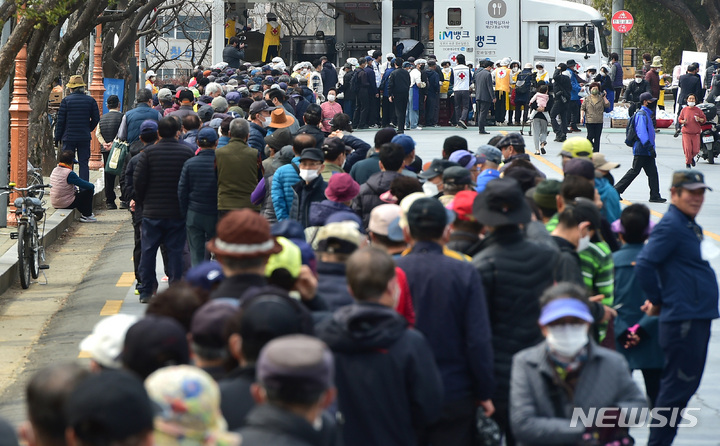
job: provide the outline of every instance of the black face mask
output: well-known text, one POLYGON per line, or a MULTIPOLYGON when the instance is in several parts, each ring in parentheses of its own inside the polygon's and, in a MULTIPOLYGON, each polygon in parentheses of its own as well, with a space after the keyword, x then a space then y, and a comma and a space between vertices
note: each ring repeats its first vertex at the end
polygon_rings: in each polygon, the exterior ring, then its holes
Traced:
POLYGON ((272 100, 266 100, 267 105, 270 107, 275 107, 274 102, 273 104, 272 100))

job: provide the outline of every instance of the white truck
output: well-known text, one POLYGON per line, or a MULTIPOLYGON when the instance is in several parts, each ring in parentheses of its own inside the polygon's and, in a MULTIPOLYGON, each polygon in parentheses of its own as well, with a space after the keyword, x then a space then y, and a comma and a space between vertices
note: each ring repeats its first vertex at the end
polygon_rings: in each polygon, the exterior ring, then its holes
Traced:
POLYGON ((561 0, 456 0, 452 1, 436 0, 434 4, 433 37, 432 51, 439 60, 448 59, 453 62, 458 54, 464 54, 467 62, 472 63, 488 58, 494 62, 506 57, 526 63, 544 62, 549 72, 558 63, 574 59, 580 69, 592 65, 598 67, 609 59, 606 38, 609 33, 604 27, 606 22, 602 15, 590 6, 561 0))

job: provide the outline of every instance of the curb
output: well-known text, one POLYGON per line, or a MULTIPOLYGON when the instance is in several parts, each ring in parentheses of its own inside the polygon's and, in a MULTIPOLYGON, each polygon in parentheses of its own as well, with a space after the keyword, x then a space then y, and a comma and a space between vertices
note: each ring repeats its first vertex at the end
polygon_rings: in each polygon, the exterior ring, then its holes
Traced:
MULTIPOLYGON (((45 223, 45 234, 41 239, 46 249, 61 237, 64 231, 72 225, 81 215, 77 209, 59 209, 52 215, 46 218, 45 223)), ((0 258, 0 295, 2 294, 19 281, 18 268, 17 264, 18 260, 17 243, 15 243, 0 258)), ((104 202, 104 188, 99 188, 96 181, 96 191, 93 197, 93 208, 97 207, 104 202)))

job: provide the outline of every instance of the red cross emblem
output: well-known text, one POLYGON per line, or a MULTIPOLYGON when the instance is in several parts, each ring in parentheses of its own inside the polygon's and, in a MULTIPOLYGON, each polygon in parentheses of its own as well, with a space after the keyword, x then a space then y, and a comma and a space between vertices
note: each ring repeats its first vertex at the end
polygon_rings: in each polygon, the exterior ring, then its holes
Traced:
POLYGON ((498 71, 498 77, 503 78, 506 76, 506 71, 501 69, 501 70, 498 71))
POLYGON ((464 80, 465 76, 466 77, 464 73, 461 73, 457 76, 462 80, 464 80))
POLYGON ((455 55, 454 54, 451 58, 452 61, 455 62, 456 62, 456 58, 457 59, 455 55))
POLYGON ((273 28, 272 27, 271 32, 273 35, 277 35, 279 31, 278 32, 278 28, 273 28))

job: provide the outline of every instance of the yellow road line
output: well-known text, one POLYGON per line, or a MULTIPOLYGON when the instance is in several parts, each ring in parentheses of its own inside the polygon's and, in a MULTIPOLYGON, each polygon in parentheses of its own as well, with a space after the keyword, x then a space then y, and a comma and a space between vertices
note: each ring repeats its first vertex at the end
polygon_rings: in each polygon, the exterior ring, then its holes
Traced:
POLYGON ((135 279, 134 274, 133 272, 123 272, 118 280, 116 284, 116 287, 128 287, 132 285, 135 279))
POLYGON ((540 155, 530 154, 530 155, 544 164, 560 175, 564 176, 564 173, 562 169, 546 159, 544 156, 540 155))
POLYGON ((100 313, 100 316, 109 316, 113 315, 118 314, 123 304, 123 300, 107 300, 100 313))
POLYGON ((78 359, 88 359, 92 358, 91 353, 87 351, 80 351, 80 352, 78 355, 78 359))

